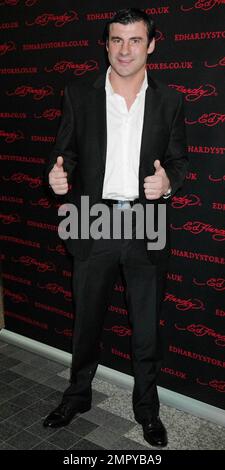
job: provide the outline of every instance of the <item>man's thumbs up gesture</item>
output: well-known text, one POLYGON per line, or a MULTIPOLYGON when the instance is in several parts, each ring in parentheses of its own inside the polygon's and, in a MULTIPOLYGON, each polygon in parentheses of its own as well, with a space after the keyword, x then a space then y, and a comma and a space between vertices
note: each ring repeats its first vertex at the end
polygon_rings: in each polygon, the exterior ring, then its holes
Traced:
POLYGON ((163 167, 162 168, 160 161, 155 159, 154 163, 155 173, 151 176, 147 176, 144 180, 144 189, 145 195, 148 200, 152 200, 157 199, 166 194, 170 188, 170 182, 163 167))
POLYGON ((55 164, 49 174, 49 184, 56 195, 63 195, 67 193, 68 191, 68 185, 67 174, 64 170, 63 165, 64 161, 62 156, 58 156, 55 164))

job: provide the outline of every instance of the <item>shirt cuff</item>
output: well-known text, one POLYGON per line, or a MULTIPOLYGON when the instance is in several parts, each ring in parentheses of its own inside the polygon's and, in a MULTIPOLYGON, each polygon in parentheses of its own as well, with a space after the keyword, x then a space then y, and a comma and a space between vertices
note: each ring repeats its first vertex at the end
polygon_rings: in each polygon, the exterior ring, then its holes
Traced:
POLYGON ((162 197, 165 199, 169 198, 171 196, 172 190, 170 187, 169 189, 162 197))

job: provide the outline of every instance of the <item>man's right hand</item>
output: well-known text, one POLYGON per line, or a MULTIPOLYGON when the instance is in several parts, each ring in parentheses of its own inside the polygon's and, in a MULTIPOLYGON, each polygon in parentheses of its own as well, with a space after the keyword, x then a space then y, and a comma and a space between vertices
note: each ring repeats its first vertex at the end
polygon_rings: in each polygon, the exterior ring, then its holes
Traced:
POLYGON ((63 158, 62 156, 58 156, 55 164, 49 174, 49 184, 56 195, 65 195, 68 191, 68 186, 67 173, 64 171, 63 166, 63 158))

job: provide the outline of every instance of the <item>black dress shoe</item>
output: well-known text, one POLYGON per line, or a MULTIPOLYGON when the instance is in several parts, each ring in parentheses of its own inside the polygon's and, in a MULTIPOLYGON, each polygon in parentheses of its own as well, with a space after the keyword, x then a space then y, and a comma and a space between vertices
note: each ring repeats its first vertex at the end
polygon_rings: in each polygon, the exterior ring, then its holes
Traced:
POLYGON ((46 427, 56 428, 64 426, 68 424, 72 420, 75 415, 79 413, 83 413, 91 409, 91 405, 86 405, 74 407, 68 402, 63 402, 46 417, 43 423, 43 426, 46 427))
POLYGON ((143 432, 144 438, 150 445, 158 447, 164 447, 166 446, 168 442, 167 437, 167 432, 164 426, 159 417, 155 418, 150 422, 142 424, 143 427, 143 432))

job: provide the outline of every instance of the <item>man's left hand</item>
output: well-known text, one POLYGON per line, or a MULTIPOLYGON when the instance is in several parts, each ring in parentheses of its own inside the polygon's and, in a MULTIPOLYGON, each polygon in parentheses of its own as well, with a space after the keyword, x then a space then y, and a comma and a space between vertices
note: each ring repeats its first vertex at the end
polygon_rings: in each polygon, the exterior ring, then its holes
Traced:
POLYGON ((144 182, 144 190, 146 198, 149 200, 159 199, 162 196, 166 194, 170 187, 170 182, 163 167, 162 168, 160 161, 155 159, 154 163, 155 171, 154 175, 145 177, 144 182))

